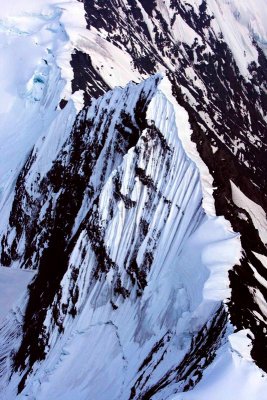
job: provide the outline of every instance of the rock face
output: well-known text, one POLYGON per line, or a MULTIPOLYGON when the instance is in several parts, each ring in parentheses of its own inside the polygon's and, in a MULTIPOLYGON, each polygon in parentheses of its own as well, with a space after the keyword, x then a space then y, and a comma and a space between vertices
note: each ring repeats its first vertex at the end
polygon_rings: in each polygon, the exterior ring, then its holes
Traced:
MULTIPOLYGON (((201 379, 204 368, 213 361, 217 350, 224 341, 229 319, 237 330, 250 329, 253 347, 251 354, 257 365, 267 371, 264 353, 267 346, 266 327, 266 214, 266 115, 267 111, 266 84, 267 62, 262 41, 243 25, 243 16, 222 1, 221 8, 216 1, 84 1, 88 33, 72 56, 73 90, 83 90, 85 106, 78 114, 71 130, 59 123, 36 143, 17 179, 8 221, 1 234, 0 259, 2 266, 36 270, 36 274, 20 304, 7 318, 0 329, 0 388, 5 398, 23 397, 65 399, 165 399, 172 394, 190 389, 201 379), (114 88, 118 80, 128 80, 129 75, 138 82, 114 88), (228 34, 231 23, 237 33, 234 39, 228 34), (246 43, 242 49, 242 34, 246 43)), ((62 121, 66 120, 72 105, 63 99, 59 104, 62 121)))

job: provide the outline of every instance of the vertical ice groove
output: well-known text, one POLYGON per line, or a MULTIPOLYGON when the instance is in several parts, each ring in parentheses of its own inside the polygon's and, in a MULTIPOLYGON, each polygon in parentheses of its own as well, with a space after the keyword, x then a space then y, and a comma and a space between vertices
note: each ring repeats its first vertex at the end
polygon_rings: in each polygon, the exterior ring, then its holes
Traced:
MULTIPOLYGON (((192 338, 208 321, 228 294, 227 270, 239 260, 240 241, 222 217, 209 216, 202 206, 203 182, 195 157, 193 162, 183 147, 191 130, 184 111, 174 104, 166 87, 166 78, 156 87, 157 75, 138 85, 130 84, 124 89, 115 89, 91 105, 86 113, 81 113, 76 124, 83 123, 84 119, 91 121, 98 131, 91 130, 89 141, 97 134, 100 141, 107 124, 108 128, 104 146, 96 163, 91 177, 98 199, 94 206, 89 197, 85 195, 75 224, 78 237, 69 259, 68 266, 52 305, 47 311, 43 333, 49 338, 45 360, 39 365, 35 365, 22 394, 38 395, 39 400, 51 397, 64 398, 63 388, 73 394, 74 386, 81 399, 87 399, 89 393, 95 390, 98 370, 105 375, 105 385, 99 381, 97 399, 106 400, 107 391, 112 385, 113 389, 108 395, 111 400, 129 398, 132 384, 142 372, 141 363, 162 338, 168 336, 168 341, 154 352, 151 361, 152 368, 142 389, 136 382, 136 389, 145 393, 182 361, 189 349, 192 338), (100 184, 101 171, 104 167, 108 147, 116 148, 118 137, 114 133, 121 116, 127 114, 135 121, 136 105, 141 96, 148 98, 148 108, 143 118, 146 122, 135 145, 121 157, 114 153, 114 163, 109 165, 106 179, 100 184), (101 235, 99 243, 107 263, 96 275, 99 259, 87 224, 93 221, 101 235), (87 359, 87 378, 81 377, 77 380, 72 372, 77 368, 76 351, 91 355, 87 359), (219 273, 216 254, 220 256, 228 254, 219 273), (54 311, 56 307, 61 328, 54 324, 54 311), (112 380, 114 368, 121 368, 120 376, 112 380), (110 323, 116 327, 116 335, 108 331, 110 323), (166 356, 162 349, 168 349, 166 356), (105 347, 105 354, 100 352, 105 347)), ((7 390, 11 392, 19 377, 15 373, 7 390)), ((65 142, 65 151, 69 151, 71 143, 65 142)))

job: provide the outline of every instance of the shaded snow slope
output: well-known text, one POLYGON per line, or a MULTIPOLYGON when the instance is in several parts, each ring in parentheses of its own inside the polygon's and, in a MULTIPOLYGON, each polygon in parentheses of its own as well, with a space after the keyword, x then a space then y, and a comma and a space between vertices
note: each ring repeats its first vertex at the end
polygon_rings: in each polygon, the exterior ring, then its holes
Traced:
POLYGON ((185 123, 182 109, 177 108, 177 114, 164 93, 164 85, 157 88, 160 78, 156 76, 138 85, 131 85, 108 93, 79 114, 71 136, 67 140, 52 167, 49 171, 43 161, 47 153, 37 145, 24 171, 16 193, 22 197, 13 210, 13 218, 28 216, 27 232, 22 233, 14 220, 6 237, 7 243, 13 239, 13 249, 24 238, 25 249, 20 257, 20 265, 38 267, 40 271, 30 290, 29 304, 36 302, 36 311, 28 307, 22 340, 15 362, 23 369, 13 374, 11 382, 4 393, 6 398, 12 398, 20 381, 21 398, 34 395, 39 398, 70 398, 87 399, 92 392, 99 399, 118 399, 167 396, 175 390, 180 390, 200 379, 203 369, 211 360, 223 337, 227 320, 220 302, 228 296, 228 269, 238 262, 240 255, 239 239, 224 218, 206 215, 201 205, 202 196, 199 172, 184 150, 180 139, 190 127, 185 123), (59 286, 49 293, 50 303, 42 299, 49 281, 49 261, 53 253, 60 263, 61 274, 59 286), (60 227, 65 230, 65 260, 60 260, 60 227), (80 368, 80 352, 86 357, 86 367, 80 368), (73 199, 68 197, 68 185, 77 192, 73 199), (56 257, 53 248, 53 235, 59 244, 56 257), (207 344, 210 354, 208 360, 202 360, 207 344), (39 207, 39 222, 31 219, 39 207), (37 344, 41 354, 32 353, 37 344), (66 212, 61 215, 60 202, 66 212), (84 179, 88 190, 82 190, 84 179), (87 165, 89 155, 95 157, 87 165), (200 350, 197 356, 193 343, 200 350), (71 207, 77 209, 71 217, 71 207), (29 321, 39 320, 36 326, 29 321), (114 370, 119 371, 115 380, 114 370), (180 377, 175 371, 180 368, 180 377))
POLYGON ((29 284, 32 279, 34 275, 31 271, 25 271, 17 269, 9 269, 0 267, 0 289, 1 293, 0 300, 0 321, 1 323, 8 313, 12 308, 19 300, 26 290, 27 284, 29 284))

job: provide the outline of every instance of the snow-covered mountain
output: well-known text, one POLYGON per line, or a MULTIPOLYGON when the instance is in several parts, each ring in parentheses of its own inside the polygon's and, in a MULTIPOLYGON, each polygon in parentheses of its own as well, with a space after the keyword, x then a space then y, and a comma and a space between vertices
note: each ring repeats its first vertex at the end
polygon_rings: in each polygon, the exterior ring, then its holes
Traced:
POLYGON ((0 40, 4 62, 0 70, 1 91, 0 158, 0 277, 4 285, 0 326, 0 392, 3 399, 90 399, 94 400, 159 399, 235 399, 237 391, 245 400, 263 399, 267 386, 267 329, 267 249, 266 188, 267 104, 266 87, 267 11, 264 0, 242 2, 237 0, 152 0, 63 1, 43 0, 39 2, 15 2, 2 8, 0 40), (13 285, 13 293, 5 289, 13 285))

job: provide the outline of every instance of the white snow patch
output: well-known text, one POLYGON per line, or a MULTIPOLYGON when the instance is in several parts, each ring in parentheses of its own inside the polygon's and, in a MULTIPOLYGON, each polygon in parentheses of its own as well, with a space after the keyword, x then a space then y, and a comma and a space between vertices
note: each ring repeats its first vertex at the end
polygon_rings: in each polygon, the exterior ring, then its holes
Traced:
POLYGON ((79 41, 77 47, 80 50, 90 55, 92 64, 110 88, 114 88, 116 86, 126 86, 131 81, 139 82, 144 79, 148 75, 142 75, 134 68, 132 58, 127 52, 120 49, 106 39, 104 33, 101 37, 101 31, 96 30, 93 26, 90 29, 85 31, 79 41))
POLYGON ((173 35, 175 39, 179 42, 181 42, 185 43, 189 46, 191 47, 194 43, 194 42, 197 37, 200 44, 203 42, 200 36, 184 21, 180 14, 177 14, 173 25, 173 35))
POLYGON ((249 329, 245 329, 235 333, 234 333, 228 336, 229 342, 233 351, 234 351, 246 360, 248 361, 252 361, 251 352, 252 348, 252 344, 251 340, 254 339, 254 336, 249 329))
MULTIPOLYGON (((232 52, 241 74, 248 79, 249 75, 248 66, 252 61, 258 61, 258 53, 256 48, 253 44, 253 39, 250 33, 249 27, 241 23, 239 23, 231 7, 231 0, 208 0, 208 7, 215 17, 211 22, 211 23, 214 30, 218 35, 221 31, 225 40, 232 52)), ((246 3, 246 12, 249 16, 251 8, 247 6, 247 1, 246 3)), ((253 0, 249 1, 253 4, 253 0)), ((236 3, 237 3, 241 0, 237 0, 236 3)))

